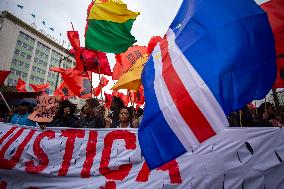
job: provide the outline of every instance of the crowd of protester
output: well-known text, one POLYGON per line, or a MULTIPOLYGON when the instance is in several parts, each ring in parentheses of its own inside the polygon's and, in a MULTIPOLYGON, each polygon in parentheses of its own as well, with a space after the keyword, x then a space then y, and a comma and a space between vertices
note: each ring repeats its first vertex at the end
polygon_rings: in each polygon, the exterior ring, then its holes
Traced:
POLYGON ((84 128, 138 128, 143 114, 143 109, 139 108, 137 110, 132 106, 128 107, 124 106, 123 101, 118 97, 113 97, 110 107, 107 109, 102 105, 100 104, 99 100, 95 98, 91 98, 86 100, 84 106, 78 110, 76 105, 71 102, 67 100, 60 101, 52 121, 48 123, 40 123, 29 120, 28 117, 32 112, 34 107, 31 107, 29 103, 23 103, 19 105, 14 111, 9 112, 5 105, 1 104, 0 107, 0 122, 6 122, 14 124, 30 126, 38 126, 43 129, 47 127, 61 127, 84 128))
MULTIPOLYGON (((84 106, 78 110, 75 104, 72 103, 68 100, 64 100, 60 102, 57 110, 53 119, 50 123, 37 123, 28 119, 29 114, 33 111, 33 107, 30 106, 29 103, 21 103, 13 112, 9 112, 5 105, 0 104, 0 122, 8 122, 14 124, 33 126, 39 126, 44 129, 46 127, 62 127, 85 128, 138 128, 143 116, 143 109, 139 108, 136 110, 133 106, 125 107, 123 101, 118 97, 113 97, 111 105, 108 110, 99 103, 98 99, 94 98, 87 99, 84 106)), ((233 112, 228 116, 229 126, 232 127, 282 127, 284 124, 284 105, 277 107, 271 103, 266 102, 257 107, 250 104, 247 105, 241 110, 233 112)))
POLYGON ((249 104, 245 106, 242 110, 233 112, 228 116, 228 119, 231 127, 283 127, 284 125, 284 105, 277 107, 271 103, 269 102, 263 102, 259 107, 255 107, 253 104, 249 104))

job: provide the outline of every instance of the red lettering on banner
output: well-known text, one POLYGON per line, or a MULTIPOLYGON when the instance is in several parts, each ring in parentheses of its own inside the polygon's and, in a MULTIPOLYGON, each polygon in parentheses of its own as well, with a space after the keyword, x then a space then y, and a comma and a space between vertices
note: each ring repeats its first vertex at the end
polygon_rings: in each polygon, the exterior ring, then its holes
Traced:
POLYGON ((166 171, 168 170, 169 172, 170 180, 172 184, 178 184, 182 183, 182 180, 180 174, 178 163, 177 164, 176 160, 173 160, 158 168, 156 169, 159 170, 166 171))
POLYGON ((10 160, 5 159, 4 154, 5 156, 5 153, 12 143, 22 134, 25 129, 23 128, 22 128, 12 137, 11 137, 3 147, 0 152, 0 168, 5 169, 11 169, 16 166, 17 162, 18 163, 21 156, 23 152, 25 147, 35 133, 35 130, 31 130, 20 145, 19 146, 15 153, 11 158, 10 160))
POLYGON ((144 162, 142 167, 137 176, 136 181, 139 182, 147 182, 149 178, 150 172, 150 170, 146 163, 147 162, 144 162))
POLYGON ((97 138, 98 134, 97 131, 90 131, 89 133, 89 137, 86 149, 86 160, 84 161, 83 168, 81 172, 81 177, 84 178, 89 178, 90 176, 90 171, 93 164, 93 160, 96 154, 96 150, 97 138))
POLYGON ((7 182, 5 181, 1 181, 0 185, 0 189, 6 189, 7 187, 7 182))
MULTIPOLYGON (((156 169, 158 170, 167 171, 167 170, 169 171, 170 181, 173 184, 178 184, 182 183, 182 181, 179 170, 178 163, 175 161, 177 160, 174 160, 156 169)), ((144 162, 142 167, 138 174, 138 175, 136 179, 137 182, 146 182, 149 180, 150 170, 146 163, 147 162, 144 162)))
POLYGON ((31 173, 33 174, 42 172, 48 165, 49 164, 49 160, 48 157, 40 146, 41 141, 44 137, 48 137, 48 139, 51 139, 55 137, 55 132, 50 130, 49 130, 39 134, 36 138, 34 142, 33 149, 35 155, 38 159, 39 163, 38 165, 35 165, 34 160, 31 160, 25 163, 26 168, 25 169, 26 172, 31 173))
POLYGON ((100 189, 116 189, 116 183, 113 181, 107 181, 105 187, 100 187, 100 189))
POLYGON ((65 146, 65 152, 63 158, 63 162, 60 169, 59 168, 58 176, 66 176, 69 168, 70 166, 70 161, 71 161, 74 148, 74 145, 76 138, 83 138, 85 134, 85 132, 84 130, 72 129, 68 129, 66 130, 62 130, 61 132, 61 136, 66 137, 67 137, 67 140, 65 146))
POLYGON ((100 174, 104 175, 106 179, 113 180, 123 180, 129 173, 132 167, 132 164, 126 164, 122 165, 116 170, 112 170, 108 167, 109 161, 110 163, 110 158, 112 146, 114 141, 120 139, 124 139, 125 141, 125 148, 128 150, 137 148, 136 147, 136 138, 135 134, 125 130, 116 130, 118 131, 113 131, 108 133, 105 137, 104 142, 104 146, 101 159, 99 171, 100 171, 100 174))
POLYGON ((4 140, 14 132, 14 130, 18 127, 13 127, 4 135, 3 136, 0 140, 0 146, 4 140))

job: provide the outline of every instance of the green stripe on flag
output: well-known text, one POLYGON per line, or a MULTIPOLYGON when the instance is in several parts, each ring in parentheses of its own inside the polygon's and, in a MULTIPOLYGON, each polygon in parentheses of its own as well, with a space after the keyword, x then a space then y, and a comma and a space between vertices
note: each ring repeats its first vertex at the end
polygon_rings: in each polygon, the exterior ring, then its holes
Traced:
POLYGON ((88 20, 88 27, 85 38, 85 44, 86 48, 102 51, 103 52, 114 53, 118 54, 124 52, 131 46, 136 42, 135 37, 130 34, 132 33, 130 33, 134 20, 131 19, 124 23, 117 23, 109 21, 99 20, 88 20))

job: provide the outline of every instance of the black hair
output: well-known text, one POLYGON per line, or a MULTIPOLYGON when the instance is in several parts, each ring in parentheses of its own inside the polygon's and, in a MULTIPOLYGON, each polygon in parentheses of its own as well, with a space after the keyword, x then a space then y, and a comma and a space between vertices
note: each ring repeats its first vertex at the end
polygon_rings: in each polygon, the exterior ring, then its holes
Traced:
POLYGON ((122 106, 124 107, 120 108, 119 113, 122 109, 126 109, 129 113, 129 122, 132 122, 133 118, 133 109, 130 107, 122 106))
POLYGON ((76 109, 76 105, 72 103, 68 100, 64 100, 60 102, 59 103, 59 107, 56 113, 56 118, 58 118, 62 116, 63 114, 64 116, 64 108, 65 108, 69 107, 70 109, 70 115, 73 115, 75 113, 76 109))

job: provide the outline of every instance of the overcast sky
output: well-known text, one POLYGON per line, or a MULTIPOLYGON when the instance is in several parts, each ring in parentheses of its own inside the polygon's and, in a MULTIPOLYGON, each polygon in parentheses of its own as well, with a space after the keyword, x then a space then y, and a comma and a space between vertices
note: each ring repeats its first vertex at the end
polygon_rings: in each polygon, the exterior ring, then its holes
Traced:
MULTIPOLYGON (((88 6, 91 2, 91 0, 0 0, 0 10, 7 10, 27 23, 31 24, 34 22, 38 29, 42 29, 49 34, 61 41, 67 40, 66 33, 67 30, 72 30, 71 23, 72 22, 75 30, 78 30, 80 35, 82 45, 84 45, 84 38, 83 38, 86 21, 86 11, 88 6), (17 5, 24 6, 21 10, 17 5), (30 15, 32 14, 36 15, 35 19, 30 15), (46 25, 42 25, 42 21, 45 21, 46 25), (53 32, 48 28, 54 28, 53 32)), ((128 9, 140 13, 133 25, 132 34, 136 37, 137 45, 146 45, 152 36, 163 36, 168 28, 175 15, 178 10, 182 0, 123 0, 128 5, 128 9)), ((112 69, 115 63, 114 56, 108 55, 111 67, 112 69)), ((114 84, 111 82, 107 87, 108 89, 114 84)), ((255 0, 259 3, 268 0, 255 0)))

